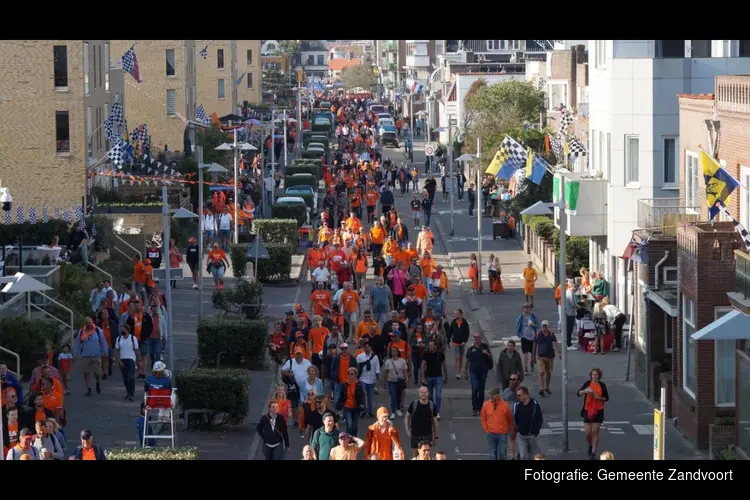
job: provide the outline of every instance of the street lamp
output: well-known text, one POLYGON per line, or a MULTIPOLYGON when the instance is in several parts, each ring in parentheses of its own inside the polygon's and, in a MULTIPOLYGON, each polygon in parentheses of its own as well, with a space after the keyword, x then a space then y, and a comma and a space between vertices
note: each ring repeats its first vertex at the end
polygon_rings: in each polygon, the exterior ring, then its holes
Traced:
POLYGON ((477 204, 476 210, 477 212, 477 242, 478 240, 477 266, 479 277, 479 293, 482 293, 482 282, 481 277, 482 269, 481 258, 483 241, 482 224, 481 177, 481 139, 477 137, 477 154, 466 153, 457 158, 456 161, 463 162, 474 160, 476 160, 476 178, 475 193, 477 204))
POLYGON ((234 167, 234 232, 233 241, 235 244, 239 243, 238 218, 238 179, 238 155, 239 151, 257 151, 257 148, 246 142, 240 143, 237 142, 237 129, 234 129, 234 140, 233 144, 225 143, 215 148, 218 151, 233 151, 234 167))

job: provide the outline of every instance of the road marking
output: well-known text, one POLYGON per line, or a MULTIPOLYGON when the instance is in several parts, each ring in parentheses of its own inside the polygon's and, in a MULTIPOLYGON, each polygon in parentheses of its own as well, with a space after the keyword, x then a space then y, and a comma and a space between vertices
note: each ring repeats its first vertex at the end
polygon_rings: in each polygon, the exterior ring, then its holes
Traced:
POLYGON ((647 425, 635 425, 635 424, 632 426, 636 432, 640 435, 652 435, 653 433, 653 426, 647 425))
POLYGON ((456 416, 452 417, 452 420, 460 419, 461 420, 475 420, 479 418, 480 417, 473 417, 475 416, 467 417, 459 417, 456 416))
POLYGON ((455 433, 451 433, 450 436, 451 436, 451 440, 455 441, 456 440, 457 440, 455 433))
POLYGON ((459 453, 457 452, 458 455, 465 456, 484 456, 487 454, 483 453, 459 453))
POLYGON ((454 451, 456 454, 460 454, 460 451, 458 447, 455 447, 454 451))

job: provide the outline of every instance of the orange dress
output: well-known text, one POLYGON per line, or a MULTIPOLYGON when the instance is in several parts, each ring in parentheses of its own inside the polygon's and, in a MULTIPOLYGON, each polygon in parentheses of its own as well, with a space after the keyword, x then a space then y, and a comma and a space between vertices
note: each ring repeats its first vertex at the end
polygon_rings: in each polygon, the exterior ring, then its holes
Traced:
POLYGON ((479 283, 478 268, 475 262, 471 262, 473 263, 469 267, 468 273, 468 277, 472 280, 472 286, 473 290, 479 290, 479 283))

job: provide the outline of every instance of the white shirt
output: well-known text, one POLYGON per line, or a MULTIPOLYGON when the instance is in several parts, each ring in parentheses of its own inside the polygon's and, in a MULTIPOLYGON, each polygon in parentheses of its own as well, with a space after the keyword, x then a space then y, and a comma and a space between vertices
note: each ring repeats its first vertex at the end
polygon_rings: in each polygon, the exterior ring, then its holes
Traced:
POLYGON ((221 215, 219 218, 219 229, 222 230, 230 230, 232 221, 232 218, 230 214, 226 213, 221 215))
POLYGON ((215 220, 213 215, 205 215, 203 218, 203 231, 214 231, 215 229, 215 220))
POLYGON ((305 382, 308 376, 307 373, 308 368, 313 365, 310 361, 304 358, 301 363, 297 363, 296 359, 290 359, 283 365, 282 370, 290 371, 294 377, 296 383, 299 388, 304 387, 305 382))
POLYGON ((267 177, 264 181, 266 191, 271 192, 274 190, 275 184, 275 180, 271 177, 267 177))
POLYGON ((618 315, 623 314, 616 305, 608 304, 601 309, 607 316, 607 318, 610 323, 614 323, 614 322, 618 315))
POLYGON ((129 359, 134 361, 137 359, 136 352, 139 348, 139 344, 137 339, 131 334, 126 338, 123 336, 119 336, 116 342, 115 349, 120 352, 120 359, 129 359))
MULTIPOLYGON (((372 385, 376 383, 380 370, 380 363, 378 357, 372 353, 374 357, 370 360, 371 370, 367 371, 366 366, 362 366, 362 369, 359 380, 363 383, 372 385)), ((370 357, 364 352, 358 355, 356 359, 357 364, 366 363, 370 357)))
POLYGON ((330 272, 326 267, 322 268, 318 267, 312 272, 312 276, 315 282, 326 282, 330 277, 330 272))

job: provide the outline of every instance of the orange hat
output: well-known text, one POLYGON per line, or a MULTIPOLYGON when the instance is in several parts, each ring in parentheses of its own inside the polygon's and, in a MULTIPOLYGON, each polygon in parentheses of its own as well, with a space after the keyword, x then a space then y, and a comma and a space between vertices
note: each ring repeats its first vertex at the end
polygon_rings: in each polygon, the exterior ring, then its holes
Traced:
POLYGON ((380 407, 377 411, 377 418, 379 418, 383 416, 388 416, 389 414, 389 410, 385 407, 380 407))
POLYGON ((295 310, 299 312, 299 311, 303 311, 303 306, 302 308, 301 304, 296 304, 295 306, 295 310))

